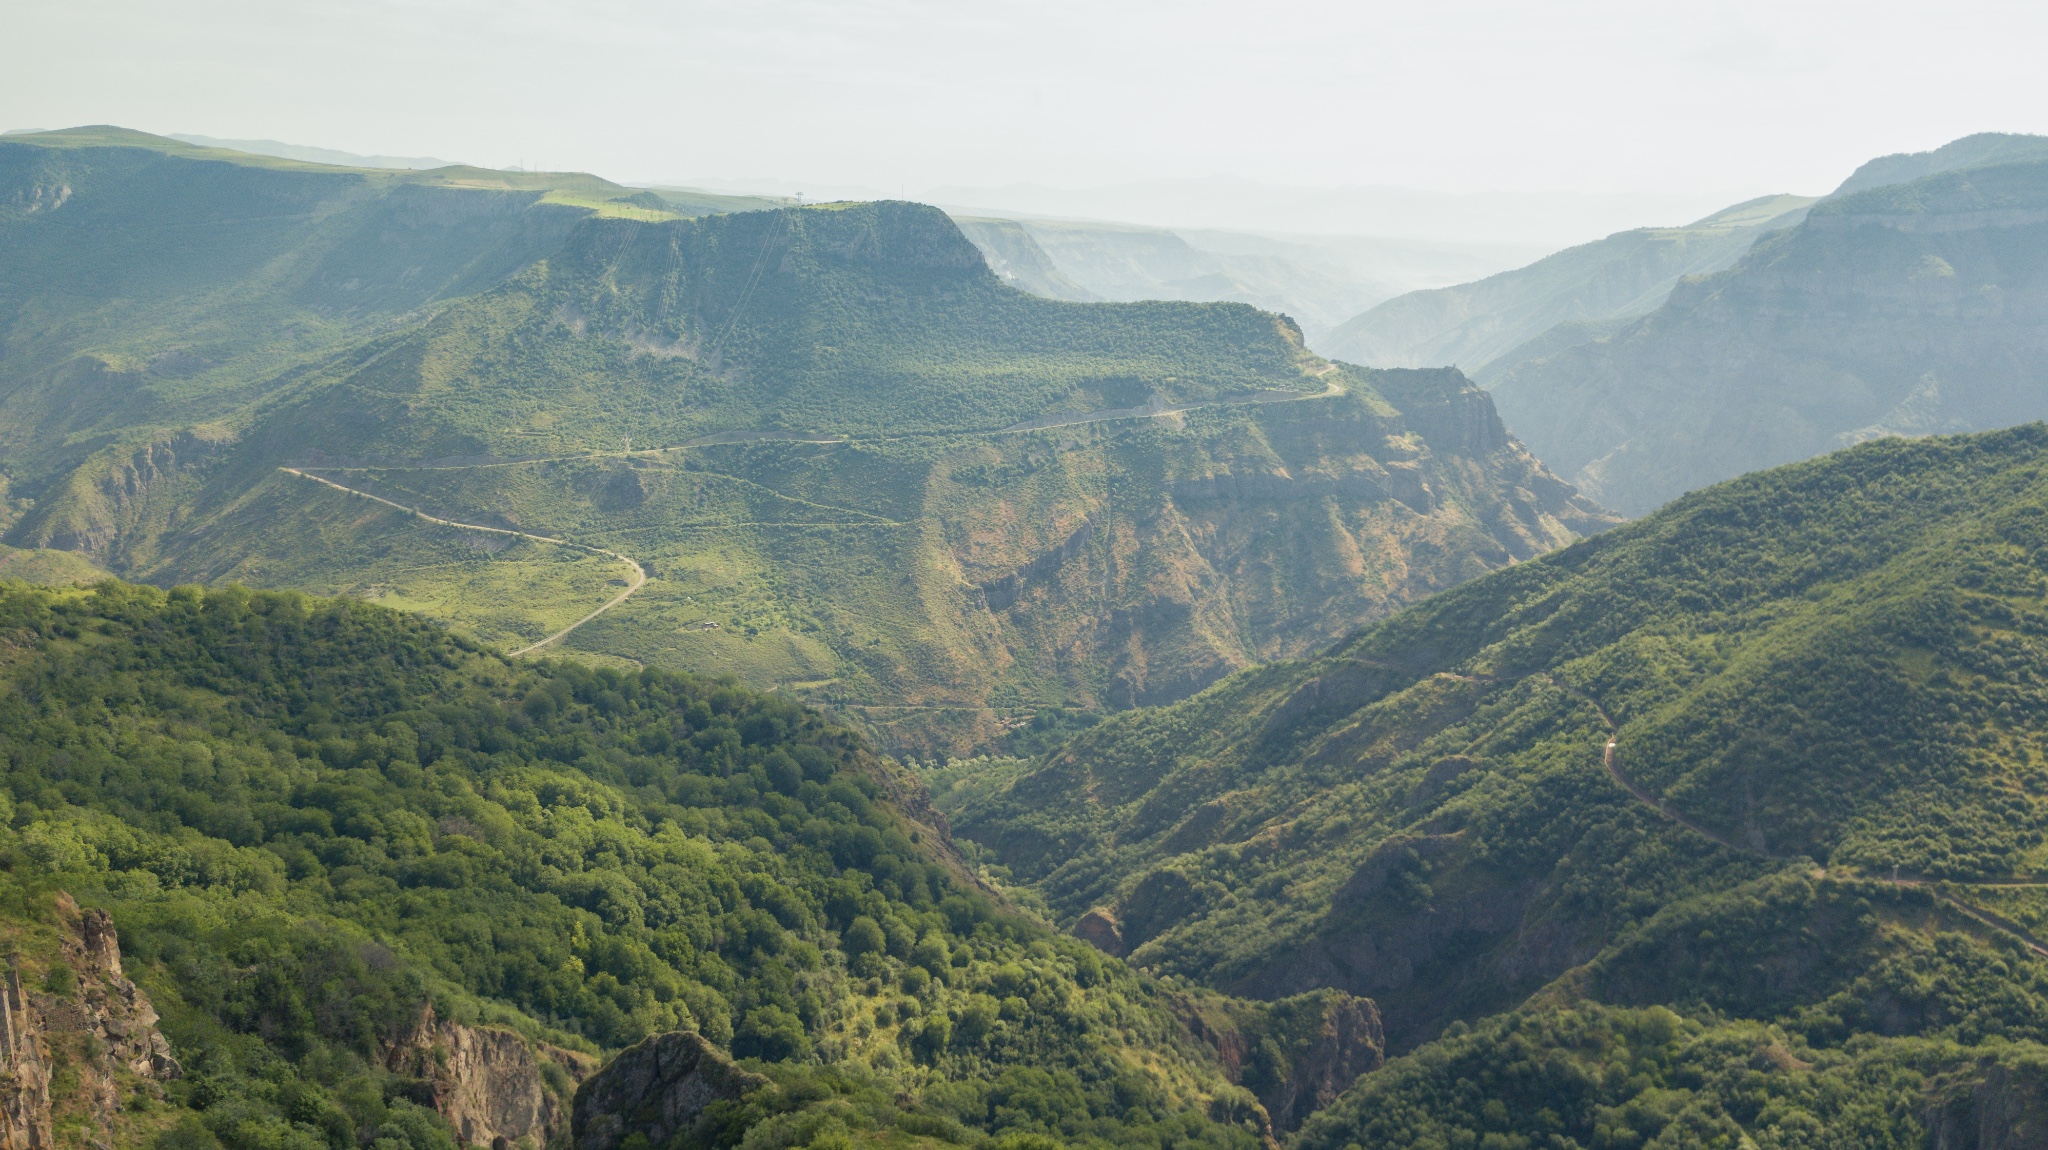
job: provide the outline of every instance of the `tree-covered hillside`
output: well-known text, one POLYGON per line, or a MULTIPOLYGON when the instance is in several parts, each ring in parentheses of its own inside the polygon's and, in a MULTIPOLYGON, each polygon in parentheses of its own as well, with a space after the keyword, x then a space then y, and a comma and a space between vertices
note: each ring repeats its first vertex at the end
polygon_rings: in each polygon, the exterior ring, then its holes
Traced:
POLYGON ((1425 594, 1611 523, 1509 439, 1484 395, 1455 373, 1368 373, 1314 357, 1289 320, 1237 304, 1056 302, 1005 286, 943 213, 914 204, 854 204, 680 218, 670 202, 584 177, 337 170, 88 131, 9 138, 23 210, 0 222, 0 244, 25 255, 0 371, 1 465, 15 495, 8 544, 79 551, 123 577, 159 583, 231 581, 360 597, 419 611, 515 649, 538 643, 628 589, 629 599, 560 640, 562 648, 789 688, 918 753, 976 745, 1049 706, 1097 710, 1179 698, 1252 661, 1302 654, 1425 594))
MULTIPOLYGON (((1980 436, 1876 443, 1717 486, 1607 534, 1438 595, 1310 660, 1248 670, 1179 705, 1110 718, 1027 772, 959 781, 942 800, 960 833, 990 847, 1081 933, 1149 968, 1255 996, 1333 985, 1377 1000, 1396 1059, 1303 1133, 1304 1145, 1457 1145, 1497 1133, 1517 1144, 1638 1145, 1916 1145, 1941 1123, 2039 1088, 2048 1033, 2048 964, 2034 904, 2048 871, 2048 429, 2035 425, 1980 436), (1815 1142, 1818 1130, 1863 1132, 1815 1142)), ((2015 1101, 2012 1122, 2041 1118, 2015 1101)))
POLYGON ((38 497, 41 483, 100 447, 146 429, 230 419, 293 381, 291 368, 416 319, 437 303, 485 289, 555 249, 577 221, 594 214, 665 218, 626 188, 590 176, 506 173, 458 167, 417 173, 339 168, 198 147, 114 127, 8 136, 0 145, 0 434, 15 499, 38 497))
MULTIPOLYGON (((1196 1039, 1159 985, 1009 910, 966 870, 915 784, 849 733, 787 703, 713 680, 557 664, 515 664, 414 618, 365 605, 243 590, 158 589, 108 582, 87 591, 0 585, 0 740, 7 782, 0 816, 0 936, 13 969, 44 1016, 58 1072, 47 1088, 66 1138, 174 1148, 450 1148, 441 1118, 506 1081, 474 1076, 451 1094, 432 1085, 460 1065, 406 1060, 423 1009, 466 1030, 456 1054, 486 1037, 558 1052, 542 1086, 565 1105, 572 1070, 653 1033, 687 1028, 768 1072, 773 1082, 700 1136, 725 1145, 763 1123, 779 1144, 963 1145, 1032 1132, 1061 1145, 1252 1146, 1265 1121, 1255 1096, 1227 1081, 1215 1047, 1196 1039), (73 910, 59 888, 85 907, 111 910, 127 974, 149 992, 182 1072, 157 1083, 118 1074, 111 1102, 62 1074, 99 1056, 62 1038, 85 969, 51 940, 73 910)), ((1233 1008, 1254 1043, 1295 1040, 1250 1006, 1233 1008)), ((33 1091, 0 1102, 0 1119, 16 1119, 33 1091)))

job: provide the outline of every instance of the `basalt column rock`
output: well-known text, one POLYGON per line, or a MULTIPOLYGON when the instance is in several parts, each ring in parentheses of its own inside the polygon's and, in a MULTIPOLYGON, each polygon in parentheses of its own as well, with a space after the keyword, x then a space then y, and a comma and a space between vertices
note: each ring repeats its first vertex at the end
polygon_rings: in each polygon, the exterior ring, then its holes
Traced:
MULTIPOLYGON (((140 1079, 159 1082, 180 1078, 184 1072, 157 1026, 159 1017, 146 994, 123 973, 117 933, 110 915, 104 909, 79 909, 68 894, 59 894, 56 907, 68 930, 61 953, 78 975, 77 993, 68 1000, 61 996, 43 996, 45 1013, 54 1028, 85 1031, 97 1038, 109 1070, 116 1066, 140 1079)), ((112 1076, 100 1073, 98 1085, 108 1094, 107 1105, 117 1107, 112 1076)))
POLYGON ((571 1132, 573 1150, 616 1150, 633 1134, 643 1134, 650 1145, 660 1147, 677 1134, 690 1130, 713 1102, 736 1100, 767 1083, 765 1078, 740 1069, 695 1032, 680 1031, 654 1036, 624 1051, 577 1089, 571 1132))

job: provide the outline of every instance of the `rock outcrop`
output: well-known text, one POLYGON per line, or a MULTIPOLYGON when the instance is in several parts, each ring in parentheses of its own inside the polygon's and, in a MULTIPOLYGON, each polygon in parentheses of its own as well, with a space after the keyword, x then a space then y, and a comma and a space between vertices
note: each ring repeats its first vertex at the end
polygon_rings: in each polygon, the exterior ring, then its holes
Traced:
POLYGON ((102 1145, 118 1142, 116 1129, 126 1101, 137 1092, 157 1094, 157 1083, 180 1077, 183 1071, 156 1025, 159 1018, 146 994, 123 974, 117 936, 110 916, 102 909, 80 909, 70 895, 59 893, 55 907, 61 933, 58 952, 47 966, 40 991, 25 986, 20 965, 8 970, 0 990, 0 1150, 41 1150, 52 1145, 52 1124, 58 1111, 81 1114, 92 1124, 102 1145), (53 1090, 54 1070, 62 1061, 76 1073, 76 1086, 53 1090), (51 978, 66 969, 71 976, 51 978))
POLYGON ((567 1127, 568 1101, 558 1083, 578 1084, 595 1070, 598 1061, 593 1056, 531 1041, 514 1031, 496 1027, 472 1027, 436 1017, 430 1004, 411 1028, 396 1036, 384 1049, 387 1069, 420 1079, 429 1085, 432 1104, 465 1143, 477 1146, 546 1146, 567 1127), (559 1068, 561 1075, 548 1074, 549 1065, 559 1068))
POLYGON ((1074 925, 1071 932, 1076 937, 1105 953, 1115 957, 1124 957, 1128 952, 1119 924, 1113 912, 1106 908, 1094 908, 1085 913, 1074 925))
POLYGON ((736 1100, 767 1083, 767 1079, 739 1068, 699 1035, 685 1030, 654 1036, 622 1052, 576 1091, 572 1124, 572 1150, 616 1150, 633 1134, 643 1135, 649 1144, 660 1147, 677 1134, 690 1130, 714 1102, 736 1100))
POLYGON ((51 1144, 50 1058, 46 1043, 41 1039, 41 1019, 28 1003, 17 971, 9 971, 4 985, 0 985, 0 1045, 0 1117, 0 1148, 7 1150, 41 1150, 51 1144))
POLYGON ((1936 1086, 1928 1119, 1928 1145, 1935 1150, 2043 1150, 2048 1147, 2048 1061, 2019 1055, 1936 1086))
POLYGON ((1214 1048, 1227 1080, 1250 1089, 1264 1109, 1272 1131, 1283 1134, 1296 1129, 1314 1112, 1330 1104, 1362 1075, 1384 1064, 1385 1039, 1378 1010, 1373 1001, 1333 990, 1323 990, 1263 1004, 1191 996, 1176 1003, 1176 1011, 1193 1036, 1214 1048))
POLYGON ((1276 1128, 1284 1132, 1297 1129, 1312 1113, 1330 1104, 1363 1074, 1383 1065, 1385 1042, 1379 1014, 1373 1001, 1338 992, 1325 996, 1323 1009, 1311 1025, 1296 1035, 1296 1041, 1306 1043, 1292 1053, 1286 1073, 1258 1094, 1276 1128))

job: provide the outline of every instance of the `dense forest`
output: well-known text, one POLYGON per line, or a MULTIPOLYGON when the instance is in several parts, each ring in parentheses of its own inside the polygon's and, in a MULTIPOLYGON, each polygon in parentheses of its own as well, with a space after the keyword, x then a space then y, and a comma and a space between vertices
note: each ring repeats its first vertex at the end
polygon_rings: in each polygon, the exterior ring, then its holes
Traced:
POLYGON ((2048 877, 2048 764, 2040 748, 2048 682, 2048 430, 2038 425, 1979 436, 1880 442, 1707 489, 1637 522, 1437 596, 1336 646, 1320 659, 1254 668, 1176 706, 1111 717, 1038 764, 993 762, 934 776, 942 808, 1068 923, 1146 968, 1243 994, 1333 985, 1377 1001, 1395 1060, 1303 1131, 1304 1145, 1471 1145, 1483 1136, 1634 1147, 1674 1122, 1665 1145, 1916 1145, 1955 1098, 1975 1106, 2014 1075, 2038 1088, 2048 1026, 2048 950, 2029 928, 2048 877))
POLYGON ((151 994, 184 1075, 122 1113, 120 1136, 179 1148, 448 1147, 450 1134, 385 1054, 429 1002, 440 1018, 515 1029, 533 1041, 599 1055, 673 1028, 693 1029, 751 1065, 774 1064, 774 1085, 703 1137, 722 1145, 762 1125, 818 1136, 975 1142, 1024 1134, 1080 1145, 1252 1146, 1261 1121, 1250 1093, 1225 1081, 1213 1050, 1189 1037, 1157 984, 1009 910, 966 870, 935 823, 916 821, 917 787, 851 735, 790 704, 710 680, 569 664, 516 665, 412 617, 358 604, 226 588, 162 590, 107 582, 89 590, 0 589, 6 689, 0 712, 8 790, 0 914, 22 976, 55 994, 71 986, 50 942, 56 892, 112 912, 129 972, 151 994))

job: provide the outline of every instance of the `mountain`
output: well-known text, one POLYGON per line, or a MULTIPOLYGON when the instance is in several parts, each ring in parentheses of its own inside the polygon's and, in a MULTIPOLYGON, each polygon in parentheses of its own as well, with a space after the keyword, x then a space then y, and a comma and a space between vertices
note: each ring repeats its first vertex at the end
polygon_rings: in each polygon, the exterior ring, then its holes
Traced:
POLYGON ((1382 298, 1389 290, 1385 285, 1335 265, 1310 248, 1278 255, 1281 245, 1268 240, 1267 250, 1224 253, 1204 250, 1179 233, 1160 229, 1102 223, 1033 220, 1019 222, 1054 267, 1098 298, 1124 301, 1158 299, 1240 302, 1289 315, 1310 329, 1325 326, 1357 305, 1357 300, 1382 298))
POLYGON ((956 219, 1007 283, 1051 298, 1129 301, 1157 299, 1242 302, 1291 316, 1313 336, 1378 301, 1408 290, 1457 282, 1515 262, 1541 250, 1518 246, 1436 243, 1368 237, 1265 234, 1211 229, 1166 229, 1102 221, 955 214, 956 219), (1037 253, 1024 251, 1026 238, 1037 253))
POLYGON ((1897 153, 1873 159, 1858 167, 1832 194, 1842 196, 1877 187, 1908 182, 1944 172, 2022 162, 2048 161, 2048 137, 2020 134, 1981 133, 1961 138, 1939 148, 1919 153, 1897 153))
MULTIPOLYGON (((1452 245, 1490 245, 1555 250, 1655 220, 1693 218, 1735 198, 1718 192, 1672 193, 1653 192, 1489 191, 1459 193, 1386 185, 1309 186, 1273 184, 1230 176, 1153 179, 1079 189, 1025 183, 994 187, 938 186, 925 192, 931 201, 986 215, 1121 221, 1154 228, 1361 237, 1452 245)), ((778 181, 752 187, 791 185, 778 181)))
POLYGON ((0 579, 41 585, 89 585, 111 577, 110 573, 98 567, 83 555, 70 551, 16 548, 0 545, 0 579))
POLYGON ((1030 1146, 1257 1147, 1266 1109, 1219 1051, 1271 1047, 1304 1073, 1263 1085, 1277 1101, 1317 1086, 1312 1055, 1326 1019, 1359 1023, 1343 1057, 1376 1066, 1371 1005, 1326 992, 1275 1005, 1172 990, 1049 930, 992 895, 966 865, 914 781, 854 736, 785 701, 688 675, 511 661, 410 616, 360 604, 238 589, 163 591, 109 581, 87 592, 0 584, 0 624, 9 636, 0 713, 8 776, 0 798, 0 938, 7 948, 5 1133, 15 1143, 296 1150, 373 1144, 383 1150, 451 1150, 460 1145, 637 1145, 685 1133, 693 1145, 936 1146, 1031 1133, 1030 1146))
POLYGON ((205 148, 221 149, 319 164, 361 168, 383 168, 420 170, 457 166, 449 161, 428 157, 407 157, 380 155, 364 155, 321 147, 291 144, 269 139, 225 139, 185 133, 172 133, 167 138, 205 148))
POLYGON ((961 769, 936 777, 941 809, 1080 935, 1148 970, 1255 997, 1331 987, 1375 1000, 1394 1059, 1304 1126, 1300 1146, 1476 1144, 1481 1136, 1621 1145, 1798 1145, 1799 1130, 1856 1130, 1847 1145, 1937 1145, 1936 1131, 1975 1129, 1986 1146, 2038 1127, 2048 1054, 2048 776, 2038 751, 2048 710, 2048 426, 1971 436, 1882 440, 1692 493, 1644 519, 1435 596, 1309 659, 1252 668, 1174 706, 1111 716, 1041 762, 961 769))
POLYGON ((1022 291, 1048 298, 1092 303, 1099 297, 1070 278, 1060 269, 1023 224, 1015 220, 955 215, 952 220, 981 252, 990 269, 1005 283, 1022 291))
POLYGON ((6 316, 0 434, 17 485, 28 457, 43 474, 63 467, 139 428, 205 423, 260 403, 293 367, 419 319, 443 302, 489 287, 555 248, 585 216, 669 218, 677 214, 660 198, 587 175, 507 173, 456 167, 421 173, 344 169, 201 148, 112 127, 7 137, 0 145, 0 313, 6 316))
POLYGON ((1655 310, 1683 277, 1718 271, 1738 258, 1764 233, 1798 222, 1813 198, 1781 195, 1758 198, 1726 209, 1681 228, 1640 228, 1555 253, 1530 265, 1457 286, 1412 292, 1389 300, 1335 327, 1311 341, 1324 354, 1347 361, 1391 367, 1454 365, 1476 375, 1532 339, 1568 324, 1591 339, 1592 326, 1655 310))
POLYGON ((1949 171, 1831 198, 1813 207, 1800 225, 1765 237, 1728 270, 1676 286, 1663 307, 1600 338, 1519 362, 1487 377, 1505 418, 1540 456, 1598 499, 1628 514, 1640 514, 1685 491, 1752 469, 1802 458, 1875 436, 1988 429, 2048 415, 2040 363, 2048 322, 2039 267, 2048 236, 2048 161, 1949 171))
POLYGON ((1613 516, 1579 499, 1507 436, 1485 395, 1455 373, 1366 372, 1314 357, 1291 321, 1238 304, 1057 302, 1008 288, 942 212, 910 203, 838 204, 685 218, 674 201, 581 175, 361 172, 211 152, 100 130, 0 142, 16 209, 0 229, 0 287, 11 322, 0 361, 0 460, 13 502, 8 544, 80 551, 125 578, 292 587, 413 608, 521 650, 538 645, 782 686, 918 754, 974 746, 1048 707, 1101 709, 1177 699, 1252 661, 1304 653, 1419 596, 1607 526, 1613 516))

